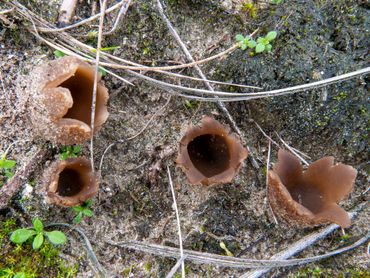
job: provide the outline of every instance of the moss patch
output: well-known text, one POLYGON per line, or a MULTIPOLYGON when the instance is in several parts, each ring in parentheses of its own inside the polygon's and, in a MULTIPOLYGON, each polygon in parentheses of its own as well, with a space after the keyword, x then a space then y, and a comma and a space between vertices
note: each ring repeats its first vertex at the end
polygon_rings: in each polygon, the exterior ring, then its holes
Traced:
POLYGON ((0 277, 17 277, 16 274, 24 273, 22 277, 28 278, 39 277, 75 277, 77 272, 78 264, 70 265, 63 259, 59 257, 60 250, 56 248, 48 242, 45 242, 40 249, 36 251, 32 249, 32 245, 27 242, 22 245, 15 245, 9 241, 9 237, 12 231, 18 228, 14 219, 8 219, 0 222, 0 277))

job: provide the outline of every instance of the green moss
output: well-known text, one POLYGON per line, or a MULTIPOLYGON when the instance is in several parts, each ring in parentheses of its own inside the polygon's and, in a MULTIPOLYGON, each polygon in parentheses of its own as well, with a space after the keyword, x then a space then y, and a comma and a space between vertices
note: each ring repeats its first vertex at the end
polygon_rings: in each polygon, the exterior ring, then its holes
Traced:
POLYGON ((247 13, 249 14, 252 19, 253 17, 253 19, 257 17, 257 9, 258 11, 256 4, 255 6, 252 2, 246 1, 242 4, 240 11, 241 9, 241 12, 247 13))
POLYGON ((31 244, 16 245, 10 242, 9 237, 12 231, 16 230, 17 227, 14 219, 8 219, 0 222, 0 277, 7 277, 11 278, 18 273, 23 273, 25 278, 42 277, 64 277, 64 278, 77 276, 78 266, 77 264, 71 266, 63 259, 59 257, 60 250, 46 241, 38 251, 33 250, 31 244))

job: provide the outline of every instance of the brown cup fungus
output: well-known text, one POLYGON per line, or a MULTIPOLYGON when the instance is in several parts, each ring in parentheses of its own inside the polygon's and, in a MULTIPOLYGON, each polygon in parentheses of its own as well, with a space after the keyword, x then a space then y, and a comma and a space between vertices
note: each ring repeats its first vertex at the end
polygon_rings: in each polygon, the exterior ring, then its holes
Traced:
POLYGON ((188 179, 191 184, 213 185, 232 182, 231 181, 239 169, 241 164, 248 154, 247 150, 243 147, 238 137, 230 132, 229 128, 225 127, 217 121, 210 117, 204 117, 201 122, 201 125, 196 127, 190 126, 180 142, 179 153, 176 162, 179 166, 183 168, 188 179))
POLYGON ((44 180, 46 189, 47 202, 66 207, 75 206, 80 204, 96 195, 98 191, 99 183, 98 178, 93 171, 89 160, 85 158, 70 158, 66 160, 60 160, 53 163, 51 165, 46 172, 44 180))
MULTIPOLYGON (((32 99, 33 107, 31 111, 31 119, 34 126, 37 131, 42 137, 55 143, 67 145, 83 143, 92 137, 91 122, 91 110, 94 80, 94 68, 87 63, 74 57, 67 56, 48 63, 39 67, 31 74, 29 92, 32 99)), ((97 88, 94 130, 98 131, 107 119, 109 114, 106 107, 109 96, 107 89, 103 84, 99 75, 97 88)))
POLYGON ((324 157, 309 165, 306 171, 304 171, 298 159, 287 151, 283 150, 279 150, 278 155, 278 161, 271 172, 269 170, 268 195, 270 204, 275 214, 283 218, 288 222, 297 226, 311 226, 333 222, 339 225, 343 228, 349 227, 351 223, 348 213, 337 204, 352 191, 357 172, 353 167, 339 163, 334 165, 334 157, 324 157))

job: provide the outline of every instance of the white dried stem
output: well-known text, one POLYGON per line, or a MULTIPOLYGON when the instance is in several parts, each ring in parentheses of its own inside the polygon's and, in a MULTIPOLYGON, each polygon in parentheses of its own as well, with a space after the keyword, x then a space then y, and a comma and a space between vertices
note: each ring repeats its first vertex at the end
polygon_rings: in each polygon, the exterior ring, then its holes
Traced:
MULTIPOLYGON (((314 244, 317 241, 324 238, 331 233, 340 227, 336 224, 332 224, 316 232, 304 237, 296 242, 286 249, 274 255, 269 259, 273 260, 285 260, 293 256, 314 244)), ((240 278, 257 278, 269 272, 273 268, 267 268, 263 269, 250 271, 241 276, 240 278)), ((353 211, 349 213, 351 219, 357 216, 358 213, 368 204, 363 203, 358 206, 353 211)), ((369 231, 364 238, 364 242, 367 242, 369 238, 369 231)))
POLYGON ((270 210, 274 221, 277 226, 278 224, 278 222, 276 217, 273 211, 269 201, 268 191, 269 183, 268 177, 269 177, 268 173, 270 168, 270 164, 271 150, 271 140, 269 140, 268 149, 267 159, 266 172, 266 183, 267 193, 266 191, 267 200, 269 207, 270 210))
POLYGON ((301 156, 291 147, 281 138, 277 132, 275 132, 276 135, 279 139, 289 151, 290 151, 299 159, 307 166, 310 164, 301 156))
POLYGON ((63 26, 67 25, 70 23, 73 16, 74 15, 78 0, 63 0, 63 1, 61 5, 59 13, 59 17, 58 22, 63 26))
MULTIPOLYGON (((172 24, 167 17, 164 12, 162 4, 160 0, 157 0, 158 9, 162 18, 165 22, 171 33, 178 43, 185 54, 188 60, 193 63, 195 62, 190 52, 186 46, 183 42, 175 29, 172 24)), ((219 108, 226 116, 229 122, 232 126, 234 131, 238 134, 242 141, 243 139, 242 134, 235 121, 226 107, 221 101, 216 101, 219 108)), ((195 69, 201 78, 205 83, 206 87, 211 91, 214 92, 214 89, 208 81, 206 77, 198 65, 194 65, 195 69)), ((253 166, 257 169, 260 168, 258 164, 255 160, 249 146, 246 147, 249 153, 249 158, 251 161, 253 166)))
MULTIPOLYGON (((181 227, 178 209, 176 199, 176 197, 173 184, 171 174, 169 167, 170 166, 167 166, 167 170, 169 182, 171 190, 173 201, 173 207, 175 211, 177 223, 177 227, 179 240, 180 260, 184 258, 184 254, 182 240, 181 227)), ((185 264, 183 260, 181 264, 182 274, 182 278, 185 278, 185 264)))
POLYGON ((90 142, 90 157, 92 169, 94 169, 94 131, 96 103, 96 98, 98 82, 99 74, 99 67, 101 47, 102 41, 103 29, 105 13, 107 2, 107 0, 104 0, 102 4, 99 22, 99 28, 97 45, 96 49, 95 68, 94 79, 93 94, 92 98, 91 119, 91 130, 92 136, 90 142))
POLYGON ((108 35, 113 33, 116 29, 117 28, 122 16, 124 16, 126 14, 129 7, 132 1, 133 0, 123 0, 121 1, 126 3, 122 4, 119 12, 116 18, 114 25, 111 29, 110 31, 104 33, 104 35, 108 35))

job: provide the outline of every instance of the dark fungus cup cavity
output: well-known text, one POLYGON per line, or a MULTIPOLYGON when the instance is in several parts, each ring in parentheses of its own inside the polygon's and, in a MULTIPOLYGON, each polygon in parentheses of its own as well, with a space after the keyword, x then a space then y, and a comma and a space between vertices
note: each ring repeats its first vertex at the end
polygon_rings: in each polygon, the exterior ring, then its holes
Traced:
MULTIPOLYGON (((68 56, 52 61, 37 68, 30 74, 29 92, 33 102, 33 109, 31 109, 31 118, 33 125, 40 136, 55 143, 67 145, 78 144, 85 142, 92 137, 91 122, 91 110, 94 80, 94 68, 87 63, 74 57, 68 56)), ((107 119, 109 114, 107 110, 107 102, 109 97, 107 89, 103 84, 99 76, 97 89, 94 128, 94 131, 98 131, 107 119)))
POLYGON ((98 191, 99 183, 98 178, 92 170, 91 165, 89 160, 85 158, 69 158, 71 159, 57 161, 51 164, 51 165, 46 172, 44 181, 46 186, 46 193, 48 202, 65 207, 75 206, 80 204, 96 195, 98 191))
POLYGON ((348 213, 337 204, 352 191, 357 172, 353 167, 339 163, 334 165, 334 157, 325 157, 320 159, 309 165, 306 171, 304 171, 298 159, 287 151, 279 149, 278 160, 272 171, 269 171, 268 193, 270 204, 275 214, 286 220, 288 222, 297 226, 313 226, 326 223, 333 222, 345 228, 349 227, 351 223, 348 213))
POLYGON ((213 185, 231 182, 239 169, 243 161, 247 157, 248 152, 242 145, 239 139, 235 134, 231 134, 229 128, 225 127, 217 121, 210 117, 204 117, 201 122, 200 126, 190 126, 180 142, 179 153, 176 162, 185 172, 186 176, 191 184, 213 185))

